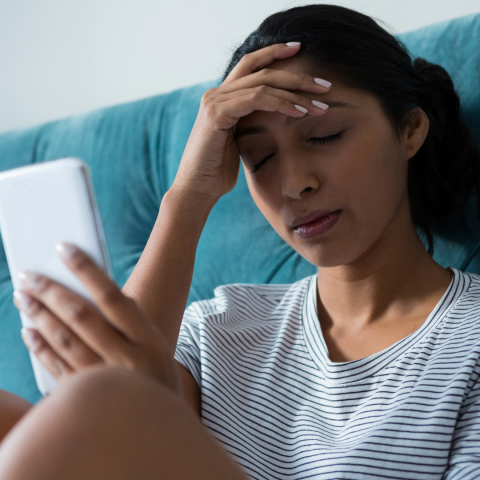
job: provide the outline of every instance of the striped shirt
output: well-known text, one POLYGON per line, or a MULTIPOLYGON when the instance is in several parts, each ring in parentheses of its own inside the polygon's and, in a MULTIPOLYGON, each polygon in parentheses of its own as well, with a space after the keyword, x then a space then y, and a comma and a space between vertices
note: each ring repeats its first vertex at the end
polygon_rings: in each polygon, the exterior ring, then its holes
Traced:
POLYGON ((330 361, 317 314, 316 302, 317 274, 288 285, 234 284, 216 287, 214 299, 191 303, 185 312, 174 357, 190 371, 201 389, 201 411, 203 424, 243 468, 250 479, 368 479, 463 480, 480 478, 480 289, 480 276, 449 267, 454 275, 446 292, 420 328, 382 351, 362 359, 339 363, 330 361))

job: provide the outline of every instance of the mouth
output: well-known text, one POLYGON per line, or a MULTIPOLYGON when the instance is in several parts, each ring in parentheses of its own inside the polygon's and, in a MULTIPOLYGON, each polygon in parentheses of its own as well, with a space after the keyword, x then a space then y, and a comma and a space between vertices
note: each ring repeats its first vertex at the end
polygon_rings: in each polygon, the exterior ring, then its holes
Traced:
POLYGON ((292 226, 293 230, 300 236, 303 238, 307 238, 324 233, 332 228, 340 216, 341 210, 334 210, 327 211, 317 211, 305 216, 296 219, 292 226))

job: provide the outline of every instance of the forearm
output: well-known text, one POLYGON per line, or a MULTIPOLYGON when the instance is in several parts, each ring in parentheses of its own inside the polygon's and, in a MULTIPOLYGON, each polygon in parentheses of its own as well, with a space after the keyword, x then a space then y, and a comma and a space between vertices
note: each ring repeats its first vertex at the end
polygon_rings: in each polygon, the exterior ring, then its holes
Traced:
POLYGON ((191 285, 196 251, 199 239, 214 202, 202 204, 187 194, 170 189, 163 198, 156 222, 142 255, 122 290, 125 295, 134 299, 140 310, 160 328, 167 340, 172 356, 175 350, 181 323, 191 285))

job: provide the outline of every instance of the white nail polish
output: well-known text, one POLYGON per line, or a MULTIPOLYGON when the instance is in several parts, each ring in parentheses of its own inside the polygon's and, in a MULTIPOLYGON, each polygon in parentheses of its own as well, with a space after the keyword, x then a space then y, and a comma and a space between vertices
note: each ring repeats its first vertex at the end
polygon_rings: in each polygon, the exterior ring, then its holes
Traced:
POLYGON ((305 113, 309 112, 307 111, 309 110, 303 107, 298 105, 294 105, 296 109, 297 108, 300 112, 305 113))
POLYGON ((14 296, 20 304, 21 308, 27 311, 29 310, 32 304, 34 299, 29 295, 22 291, 16 290, 13 293, 14 296))
POLYGON ((72 258, 78 251, 78 249, 73 245, 66 242, 62 242, 55 245, 56 250, 66 259, 68 260, 72 258))
POLYGON ((319 108, 323 110, 327 110, 329 107, 330 106, 322 102, 314 100, 312 100, 312 104, 319 108))
POLYGON ((41 278, 41 277, 38 273, 34 272, 26 271, 22 271, 18 273, 18 277, 23 285, 27 287, 27 288, 31 288, 34 289, 38 284, 41 278))
POLYGON ((301 42, 289 42, 285 44, 289 47, 302 45, 301 44, 301 42))
POLYGON ((316 83, 327 88, 330 88, 332 84, 329 82, 323 79, 319 78, 316 78, 314 79, 316 83))
POLYGON ((37 332, 32 330, 33 329, 26 329, 25 327, 21 329, 21 335, 28 348, 33 350, 34 351, 36 350, 41 343, 41 339, 39 337, 37 332))

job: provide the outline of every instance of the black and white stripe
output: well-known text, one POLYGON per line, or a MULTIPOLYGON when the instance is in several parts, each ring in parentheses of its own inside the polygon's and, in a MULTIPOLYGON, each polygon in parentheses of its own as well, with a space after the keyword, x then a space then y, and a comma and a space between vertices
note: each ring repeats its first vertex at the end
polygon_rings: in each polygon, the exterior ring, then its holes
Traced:
POLYGON ((422 326, 415 332, 378 353, 356 361, 336 363, 330 361, 316 312, 316 274, 290 285, 267 285, 235 284, 217 287, 214 299, 192 303, 185 312, 175 356, 192 374, 202 390, 202 422, 234 457, 252 479, 369 479, 462 480, 480 478, 480 300, 480 276, 450 268, 455 275, 448 289, 422 326))

